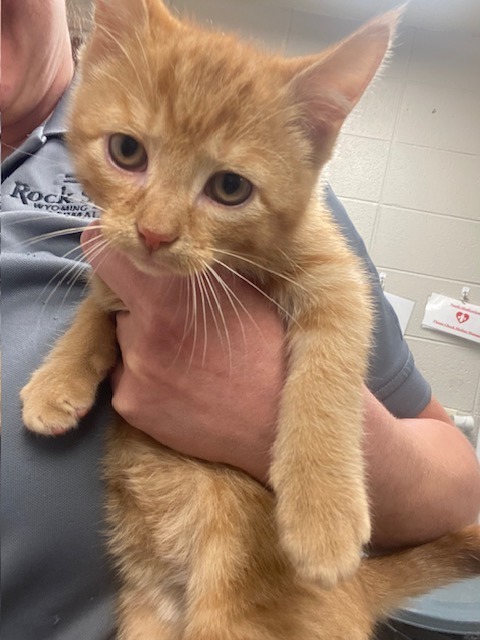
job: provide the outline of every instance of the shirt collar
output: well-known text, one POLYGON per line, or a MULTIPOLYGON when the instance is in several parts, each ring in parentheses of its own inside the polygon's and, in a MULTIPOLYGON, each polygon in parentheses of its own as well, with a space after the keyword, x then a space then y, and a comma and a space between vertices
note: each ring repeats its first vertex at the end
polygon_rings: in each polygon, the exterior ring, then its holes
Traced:
POLYGON ((64 92, 62 97, 57 104, 54 110, 45 123, 43 127, 43 133, 46 138, 62 136, 67 132, 67 114, 69 101, 72 93, 72 85, 64 92))

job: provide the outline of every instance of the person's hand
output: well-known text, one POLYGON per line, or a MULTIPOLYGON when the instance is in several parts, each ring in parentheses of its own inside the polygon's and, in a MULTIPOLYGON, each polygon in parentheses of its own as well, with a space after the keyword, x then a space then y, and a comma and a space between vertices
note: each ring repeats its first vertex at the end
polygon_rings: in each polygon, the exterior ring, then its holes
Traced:
POLYGON ((142 273, 123 254, 108 250, 102 253, 91 249, 102 240, 98 226, 94 223, 82 234, 82 244, 97 274, 123 301, 128 311, 117 313, 117 336, 123 359, 112 375, 113 407, 128 422, 165 445, 182 453, 210 461, 226 463, 242 469, 263 482, 267 479, 280 395, 284 376, 284 330, 278 314, 258 291, 226 271, 219 273, 229 292, 212 276, 195 285, 183 278, 170 276, 155 277, 142 273))
MULTIPOLYGON (((277 314, 257 291, 226 273, 220 274, 241 302, 235 301, 236 312, 223 288, 211 280, 210 303, 216 309, 215 295, 221 306, 229 337, 228 344, 221 314, 216 311, 218 330, 206 301, 207 333, 204 333, 203 310, 198 287, 196 291, 196 336, 192 322, 193 289, 174 277, 153 278, 138 271, 125 256, 106 251, 91 261, 97 273, 125 303, 128 311, 117 314, 118 337, 123 358, 113 375, 114 407, 129 422, 166 445, 188 455, 237 466, 266 484, 281 390, 285 373, 284 356, 284 331, 277 314)), ((434 398, 417 418, 397 419, 364 387, 364 429, 363 448, 373 524, 373 542, 383 548, 418 544, 458 529, 475 520, 480 502, 480 474, 474 450, 460 431, 445 419, 445 413, 434 398)), ((83 245, 90 248, 102 238, 95 224, 83 233, 83 245)))

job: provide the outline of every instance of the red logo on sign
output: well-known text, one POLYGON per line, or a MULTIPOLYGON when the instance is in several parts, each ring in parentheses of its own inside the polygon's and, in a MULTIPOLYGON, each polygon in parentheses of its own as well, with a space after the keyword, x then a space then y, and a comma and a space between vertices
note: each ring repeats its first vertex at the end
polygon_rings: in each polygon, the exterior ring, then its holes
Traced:
POLYGON ((459 323, 463 323, 467 321, 470 317, 469 314, 461 312, 457 312, 456 316, 457 320, 459 323))

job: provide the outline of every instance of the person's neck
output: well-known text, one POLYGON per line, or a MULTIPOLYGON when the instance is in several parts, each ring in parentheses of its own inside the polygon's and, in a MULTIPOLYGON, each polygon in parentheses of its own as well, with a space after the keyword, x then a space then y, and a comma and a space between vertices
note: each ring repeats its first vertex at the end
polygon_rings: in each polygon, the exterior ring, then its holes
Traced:
POLYGON ((1 147, 1 158, 4 159, 20 146, 32 132, 46 120, 53 111, 62 96, 72 80, 74 68, 72 60, 71 65, 67 62, 55 78, 51 85, 44 94, 42 99, 27 113, 17 120, 10 124, 2 126, 1 147))

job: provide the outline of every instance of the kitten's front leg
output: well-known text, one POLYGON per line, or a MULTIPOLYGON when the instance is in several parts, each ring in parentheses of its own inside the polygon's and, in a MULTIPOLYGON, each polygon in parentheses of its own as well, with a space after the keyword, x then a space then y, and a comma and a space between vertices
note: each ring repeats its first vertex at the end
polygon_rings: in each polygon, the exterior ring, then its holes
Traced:
POLYGON ((80 306, 73 324, 64 336, 60 338, 40 368, 34 372, 28 384, 22 389, 20 396, 23 403, 23 422, 29 430, 45 435, 59 435, 77 426, 79 419, 87 413, 93 404, 98 386, 115 362, 117 355, 115 328, 109 314, 97 305, 91 294, 80 306))
POLYGON ((277 439, 275 443, 271 476, 272 484, 277 496, 277 517, 281 542, 299 572, 304 576, 330 586, 353 573, 359 565, 362 545, 368 542, 370 535, 370 524, 361 445, 363 378, 366 356, 366 340, 355 338, 354 324, 344 320, 353 332, 351 337, 346 333, 341 316, 337 314, 337 322, 327 322, 324 310, 315 323, 303 318, 300 322, 302 329, 295 325, 290 329, 290 370, 282 398, 277 439))

